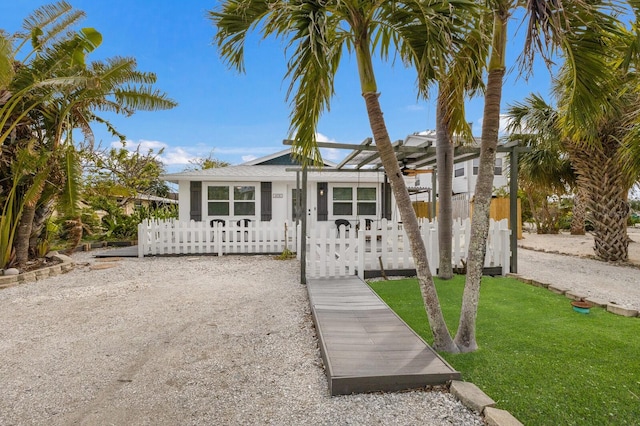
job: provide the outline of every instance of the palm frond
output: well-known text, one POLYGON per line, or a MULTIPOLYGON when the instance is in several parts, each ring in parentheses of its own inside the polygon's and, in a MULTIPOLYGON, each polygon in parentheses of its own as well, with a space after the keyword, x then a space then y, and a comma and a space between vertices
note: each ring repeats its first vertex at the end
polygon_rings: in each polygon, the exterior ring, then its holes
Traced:
POLYGON ((309 2, 292 13, 291 21, 295 23, 291 32, 290 46, 296 46, 290 58, 286 75, 291 81, 286 99, 291 99, 291 123, 290 132, 294 141, 293 148, 294 153, 303 164, 312 163, 321 164, 321 156, 316 141, 316 134, 318 122, 323 112, 330 110, 330 102, 334 92, 334 79, 342 53, 342 36, 338 31, 339 19, 317 3, 309 2))
POLYGON ((568 134, 589 143, 595 142, 596 129, 602 116, 602 100, 619 89, 613 76, 620 63, 620 49, 629 35, 615 16, 609 14, 610 10, 599 8, 597 4, 566 11, 569 26, 562 31, 561 47, 565 61, 559 76, 559 104, 562 110, 563 127, 568 134))
POLYGON ((16 47, 16 53, 20 50, 23 44, 30 38, 33 51, 26 55, 26 58, 30 57, 33 52, 39 52, 48 47, 58 39, 67 37, 70 33, 72 27, 85 17, 84 11, 74 10, 70 4, 64 1, 54 3, 42 6, 36 10, 24 20, 22 27, 26 34, 17 34, 18 38, 23 40, 23 43, 16 47))
POLYGON ((75 148, 72 144, 68 144, 64 150, 62 162, 64 170, 65 180, 63 189, 60 195, 59 207, 66 217, 76 217, 78 213, 80 199, 81 179, 81 175, 80 162, 75 148))
MULTIPOLYGON (((217 29, 214 39, 221 56, 228 66, 244 73, 244 46, 249 32, 254 29, 271 13, 276 13, 278 9, 284 7, 284 2, 265 0, 232 0, 224 2, 222 10, 208 11, 208 16, 217 29)), ((265 29, 265 36, 273 31, 281 31, 281 28, 275 28, 271 26, 269 31, 265 29)))
MULTIPOLYGON (((13 58, 11 41, 0 31, 0 93, 9 87, 13 74, 13 58)), ((1 94, 0 96, 0 105, 3 103, 1 94)))
POLYGON ((135 110, 153 111, 169 109, 177 106, 177 102, 171 99, 163 92, 148 86, 134 86, 128 85, 114 90, 114 96, 117 102, 127 108, 135 110))

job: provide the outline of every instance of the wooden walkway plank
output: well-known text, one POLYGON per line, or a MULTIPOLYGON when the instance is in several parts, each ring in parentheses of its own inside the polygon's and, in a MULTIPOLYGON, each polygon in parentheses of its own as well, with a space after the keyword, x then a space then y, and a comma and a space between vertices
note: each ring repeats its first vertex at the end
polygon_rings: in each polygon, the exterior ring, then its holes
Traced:
POLYGON ((357 276, 326 279, 307 279, 307 286, 313 315, 331 394, 335 395, 381 391, 397 391, 445 383, 451 380, 460 379, 460 375, 392 311, 373 291, 370 287, 357 276))

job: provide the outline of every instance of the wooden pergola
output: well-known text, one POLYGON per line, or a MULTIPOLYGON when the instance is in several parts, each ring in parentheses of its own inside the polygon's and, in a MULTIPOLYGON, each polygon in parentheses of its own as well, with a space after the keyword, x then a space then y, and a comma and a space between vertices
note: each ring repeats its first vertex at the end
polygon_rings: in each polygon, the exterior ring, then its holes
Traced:
MULTIPOLYGON (((396 141, 392 144, 398 160, 405 169, 433 169, 431 189, 435 192, 437 178, 435 136, 414 134, 408 137, 406 141, 400 140, 396 141), (407 144, 409 138, 416 140, 415 144, 407 144)), ((328 142, 317 142, 318 148, 346 149, 351 151, 332 171, 355 172, 380 172, 383 167, 377 148, 372 138, 367 138, 359 144, 352 144, 328 142)), ((511 178, 509 179, 510 197, 510 207, 509 218, 512 230, 510 237, 510 272, 517 273, 517 233, 513 224, 518 224, 517 211, 518 180, 512 177, 518 175, 518 157, 520 153, 529 150, 525 147, 519 146, 518 142, 511 142, 504 144, 498 144, 497 152, 509 152, 511 178)), ((480 156, 480 144, 477 140, 470 144, 458 144, 454 146, 454 164, 475 159, 480 156)), ((307 171, 314 171, 327 170, 327 168, 305 167, 289 168, 288 170, 298 172, 298 188, 302 190, 301 204, 306 206, 307 195, 306 191, 307 171)), ((302 225, 303 235, 306 235, 306 215, 302 215, 302 225)), ((301 248, 303 252, 301 258, 306 259, 306 249, 304 243, 301 248)), ((431 202, 432 217, 435 217, 435 202, 431 202)), ((284 140, 282 144, 290 146, 293 144, 293 140, 284 140)))

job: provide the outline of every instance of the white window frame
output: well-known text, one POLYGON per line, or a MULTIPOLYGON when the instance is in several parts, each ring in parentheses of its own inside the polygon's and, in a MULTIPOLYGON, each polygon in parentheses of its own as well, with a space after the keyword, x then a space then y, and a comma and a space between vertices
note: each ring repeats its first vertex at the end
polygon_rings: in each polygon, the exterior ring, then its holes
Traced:
POLYGON ((358 217, 369 218, 377 218, 379 211, 379 200, 380 196, 379 189, 374 184, 370 185, 365 185, 353 186, 346 184, 330 184, 329 210, 331 218, 347 218, 345 217, 354 218, 358 217), (340 188, 347 188, 351 189, 351 200, 335 200, 334 197, 335 190, 340 188), (358 200, 358 192, 362 189, 370 189, 375 191, 375 200, 358 200), (341 203, 346 204, 350 203, 351 207, 351 214, 336 214, 334 208, 334 204, 341 203), (375 213, 371 214, 359 214, 358 209, 360 206, 366 204, 375 204, 375 213))
POLYGON ((231 220, 238 218, 256 219, 260 208, 258 192, 259 192, 260 185, 255 182, 240 182, 236 183, 224 182, 208 182, 204 185, 205 189, 203 192, 206 214, 209 219, 214 218, 221 218, 231 220), (209 202, 227 202, 229 205, 229 215, 209 214, 209 202), (229 198, 226 200, 219 200, 209 199, 209 187, 228 187, 229 198), (235 189, 243 187, 253 187, 253 200, 235 199, 235 189), (241 203, 253 203, 254 207, 254 211, 253 214, 236 214, 236 203, 241 203))
MULTIPOLYGON (((494 165, 494 175, 497 176, 502 176, 503 172, 503 158, 501 157, 496 157, 494 165)), ((479 158, 476 158, 471 161, 473 161, 472 166, 472 174, 475 176, 479 175, 478 174, 479 166, 479 158)))

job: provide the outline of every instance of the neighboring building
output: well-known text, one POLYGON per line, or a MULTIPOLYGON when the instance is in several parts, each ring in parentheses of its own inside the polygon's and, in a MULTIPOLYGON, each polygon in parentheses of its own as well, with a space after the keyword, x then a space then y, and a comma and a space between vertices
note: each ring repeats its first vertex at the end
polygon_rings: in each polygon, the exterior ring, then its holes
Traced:
MULTIPOLYGON (((479 158, 473 158, 469 160, 458 162, 454 164, 453 181, 452 189, 454 194, 465 194, 471 197, 474 193, 477 180, 479 162, 479 158)), ((508 153, 502 152, 498 152, 496 156, 493 188, 499 188, 508 185, 508 153)), ((435 131, 428 131, 417 134, 410 135, 403 141, 403 146, 428 146, 435 147, 435 131)), ((432 186, 432 179, 430 174, 415 174, 415 181, 410 183, 412 186, 430 189, 432 186)))
MULTIPOLYGON (((179 184, 179 219, 185 221, 238 221, 247 219, 253 221, 296 220, 296 200, 300 195, 299 176, 295 171, 299 166, 287 149, 240 165, 163 175, 164 179, 179 184)), ((390 219, 392 214, 390 188, 384 181, 384 173, 380 171, 338 171, 333 163, 326 161, 321 171, 309 171, 307 181, 307 219, 310 226, 319 221, 334 221, 338 219, 346 219, 352 224, 361 219, 377 220, 385 217, 390 219)))
POLYGON ((156 208, 169 205, 178 204, 176 199, 161 197, 153 195, 141 193, 135 195, 130 197, 116 197, 116 201, 122 206, 125 214, 132 215, 136 207, 156 208))

